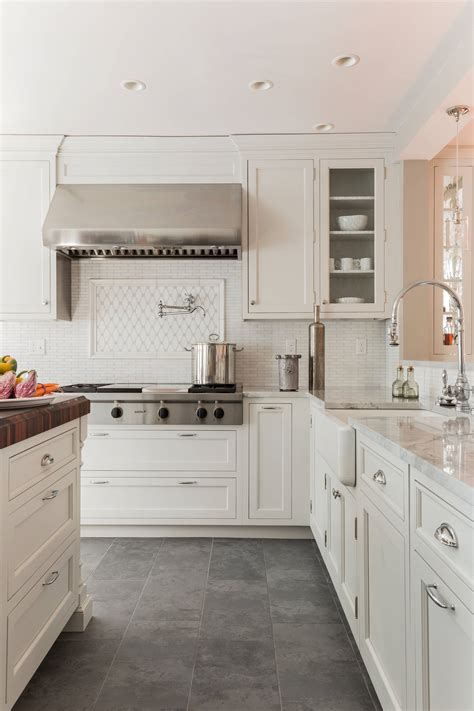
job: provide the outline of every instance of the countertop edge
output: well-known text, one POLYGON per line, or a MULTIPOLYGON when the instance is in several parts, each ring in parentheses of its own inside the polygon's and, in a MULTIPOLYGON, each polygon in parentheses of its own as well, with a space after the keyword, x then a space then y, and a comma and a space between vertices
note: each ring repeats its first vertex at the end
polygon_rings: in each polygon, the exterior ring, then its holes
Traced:
POLYGON ((414 467, 464 502, 474 506, 474 490, 470 485, 451 476, 428 461, 406 448, 395 442, 388 437, 378 432, 374 431, 371 427, 354 417, 349 417, 349 424, 368 438, 408 464, 414 467))
POLYGON ((86 415, 90 412, 90 401, 82 396, 67 396, 61 395, 49 405, 26 409, 7 411, 3 411, 0 420, 0 450, 72 421, 86 415))

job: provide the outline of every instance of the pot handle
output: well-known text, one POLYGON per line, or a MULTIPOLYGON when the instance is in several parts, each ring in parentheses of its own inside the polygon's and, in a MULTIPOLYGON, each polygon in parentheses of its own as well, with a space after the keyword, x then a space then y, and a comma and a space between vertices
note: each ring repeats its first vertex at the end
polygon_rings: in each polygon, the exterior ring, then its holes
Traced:
POLYGON ((209 342, 215 342, 219 341, 219 334, 215 333, 211 333, 208 338, 209 340, 209 342))
POLYGON ((244 350, 244 347, 238 348, 234 346, 233 348, 233 352, 240 352, 244 350))

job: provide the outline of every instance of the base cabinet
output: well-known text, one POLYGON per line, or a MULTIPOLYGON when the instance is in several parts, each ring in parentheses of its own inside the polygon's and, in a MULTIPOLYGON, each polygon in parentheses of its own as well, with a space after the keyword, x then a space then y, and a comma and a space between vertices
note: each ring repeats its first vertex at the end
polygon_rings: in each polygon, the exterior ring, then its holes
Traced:
POLYGON ((359 640, 361 653, 384 710, 407 708, 407 595, 408 548, 406 538, 372 502, 367 496, 361 494, 359 500, 360 542, 359 557, 360 613, 359 640))
POLYGON ((474 708, 473 663, 474 621, 472 612, 465 603, 456 595, 436 572, 415 552, 412 559, 412 602, 414 613, 416 689, 416 708, 425 711, 470 711, 474 708))

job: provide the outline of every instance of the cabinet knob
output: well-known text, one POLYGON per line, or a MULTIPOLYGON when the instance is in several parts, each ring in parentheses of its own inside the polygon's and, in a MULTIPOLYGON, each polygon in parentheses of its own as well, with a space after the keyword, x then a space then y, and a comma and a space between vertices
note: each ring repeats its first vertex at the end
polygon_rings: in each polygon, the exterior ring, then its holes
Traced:
POLYGON ((252 299, 250 302, 250 305, 254 306, 256 303, 256 301, 252 299))
POLYGON ((323 305, 327 305, 328 304, 328 300, 324 299, 323 298, 322 303, 323 305))
POLYGON ((48 306, 49 304, 49 300, 45 299, 43 299, 42 304, 44 306, 48 306))
POLYGON ((332 490, 332 494, 335 500, 336 499, 341 497, 341 492, 333 488, 332 490))
POLYGON ((55 460, 54 461, 54 457, 49 454, 46 454, 42 457, 41 462, 41 466, 49 466, 53 464, 55 460))
POLYGON ((380 469, 374 473, 372 480, 382 485, 386 485, 386 478, 384 472, 380 469))

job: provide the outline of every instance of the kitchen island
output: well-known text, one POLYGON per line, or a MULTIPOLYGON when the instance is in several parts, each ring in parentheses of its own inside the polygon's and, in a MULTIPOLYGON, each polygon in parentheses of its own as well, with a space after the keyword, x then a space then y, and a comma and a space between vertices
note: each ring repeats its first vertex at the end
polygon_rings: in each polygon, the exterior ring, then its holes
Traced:
POLYGON ((47 405, 26 409, 0 411, 0 708, 9 711, 62 630, 83 631, 92 616, 92 604, 80 574, 79 492, 81 448, 86 436, 90 404, 85 398, 60 394, 47 405))

